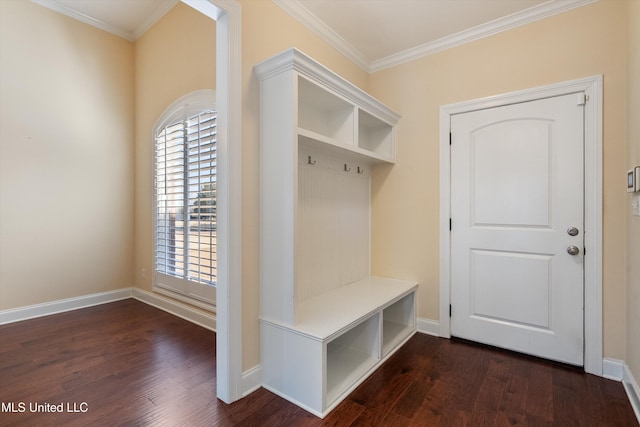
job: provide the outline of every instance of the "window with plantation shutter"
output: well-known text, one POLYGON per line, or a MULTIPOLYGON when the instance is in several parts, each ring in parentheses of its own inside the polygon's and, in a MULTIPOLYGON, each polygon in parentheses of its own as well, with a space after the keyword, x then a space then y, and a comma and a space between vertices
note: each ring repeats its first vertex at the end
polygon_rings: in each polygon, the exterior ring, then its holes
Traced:
POLYGON ((216 123, 217 115, 210 91, 200 91, 184 97, 174 103, 174 108, 170 107, 154 129, 155 151, 155 206, 154 211, 155 263, 154 286, 157 290, 164 291, 208 305, 215 305, 216 265, 216 173, 217 163, 216 140, 216 123))

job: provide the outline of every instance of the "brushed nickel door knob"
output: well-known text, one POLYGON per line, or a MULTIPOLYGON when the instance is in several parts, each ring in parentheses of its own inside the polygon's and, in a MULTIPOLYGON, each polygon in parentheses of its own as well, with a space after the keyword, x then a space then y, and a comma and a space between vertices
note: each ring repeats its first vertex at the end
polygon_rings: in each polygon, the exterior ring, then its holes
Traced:
POLYGON ((574 245, 567 247, 567 252, 571 255, 578 255, 580 251, 578 247, 574 245))

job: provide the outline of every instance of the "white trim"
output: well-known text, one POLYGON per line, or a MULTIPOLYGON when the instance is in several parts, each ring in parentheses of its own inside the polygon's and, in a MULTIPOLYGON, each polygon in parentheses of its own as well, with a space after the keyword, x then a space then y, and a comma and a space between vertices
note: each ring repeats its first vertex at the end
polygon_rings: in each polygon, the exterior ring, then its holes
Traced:
POLYGON ((592 3, 599 0, 566 0, 548 1, 536 6, 524 10, 454 34, 378 59, 368 58, 325 23, 305 7, 297 0, 271 0, 278 6, 300 22, 318 36, 364 70, 371 73, 412 61, 441 51, 467 43, 527 24, 592 3))
POLYGON ((155 9, 134 31, 130 31, 95 18, 78 11, 71 7, 56 0, 31 0, 35 3, 97 28, 115 35, 131 42, 137 40, 147 30, 165 15, 174 5, 178 3, 178 0, 166 0, 155 9))
POLYGON ((242 12, 240 4, 234 0, 181 0, 187 4, 216 21, 216 84, 218 115, 218 136, 217 145, 218 153, 217 188, 218 206, 217 210, 218 232, 217 238, 218 258, 217 262, 216 313, 217 332, 216 336, 217 356, 217 397, 227 404, 242 398, 242 183, 241 179, 242 153, 242 71, 241 32, 242 12))
POLYGON ((295 48, 290 48, 254 66, 256 74, 261 81, 288 70, 295 70, 304 76, 316 82, 323 87, 327 87, 354 104, 392 125, 396 124, 400 118, 399 114, 387 107, 374 97, 327 68, 303 52, 295 48))
POLYGON ((440 329, 440 322, 436 320, 429 319, 423 318, 417 318, 417 332, 433 336, 439 337, 440 329))
POLYGON ((373 60, 369 69, 371 73, 419 59, 423 57, 471 42, 521 26, 592 3, 599 0, 562 0, 558 1, 549 1, 515 13, 442 38, 383 58, 373 60))
POLYGON ((91 294, 33 305, 0 311, 0 325, 71 311, 132 298, 213 331, 216 331, 216 318, 213 313, 207 314, 187 305, 177 302, 138 288, 122 288, 115 290, 91 294))
POLYGON ((148 17, 133 30, 132 36, 134 41, 140 37, 157 22, 175 6, 180 0, 164 0, 164 3, 159 5, 148 17))
POLYGON ((242 396, 245 397, 258 389, 262 386, 262 368, 260 364, 254 367, 244 372, 243 371, 242 386, 242 396))
POLYGON ((133 297, 131 288, 123 288, 116 290, 103 292, 38 304, 0 311, 0 325, 26 320, 39 317, 61 313, 125 299, 133 297))
POLYGON ((353 62, 364 70, 368 72, 372 62, 368 58, 336 32, 329 26, 306 8, 297 0, 271 0, 278 6, 301 23, 310 30, 331 46, 340 52, 353 62))
POLYGON ((504 105, 572 93, 585 92, 588 98, 585 108, 585 244, 586 251, 585 258, 584 327, 585 341, 584 368, 587 373, 603 376, 602 281, 602 104, 602 75, 582 79, 453 104, 440 107, 440 305, 440 336, 450 338, 450 321, 448 315, 450 300, 450 236, 449 229, 450 207, 450 160, 449 137, 451 115, 504 105))
POLYGON ((602 362, 603 368, 602 377, 609 379, 618 381, 622 381, 624 373, 625 362, 622 360, 604 357, 602 362))
POLYGON ((146 304, 162 310, 168 313, 210 330, 216 331, 216 318, 214 313, 206 313, 184 304, 138 288, 133 288, 131 292, 133 298, 146 304))
POLYGON ((153 285, 152 290, 155 293, 161 294, 168 297, 188 304, 194 306, 212 313, 215 313, 216 309, 215 305, 202 301, 194 297, 177 292, 172 289, 168 287, 166 289, 162 287, 157 285, 153 285))
POLYGON ((638 421, 640 424, 640 388, 637 382, 629 368, 625 363, 623 367, 623 376, 622 381, 629 400, 638 421))
POLYGON ((158 129, 163 128, 177 120, 186 120, 191 116, 203 110, 216 110, 216 91, 212 89, 201 89, 186 94, 177 99, 166 108, 156 121, 153 127, 153 137, 155 138, 158 129))

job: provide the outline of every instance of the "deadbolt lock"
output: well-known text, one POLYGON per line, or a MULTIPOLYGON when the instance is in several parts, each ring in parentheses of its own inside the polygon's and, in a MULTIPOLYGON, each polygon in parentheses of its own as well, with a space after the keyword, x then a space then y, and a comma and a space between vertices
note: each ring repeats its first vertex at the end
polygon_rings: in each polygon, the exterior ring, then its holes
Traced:
POLYGON ((573 236, 577 236, 579 234, 579 230, 575 227, 572 227, 567 230, 568 235, 573 236))

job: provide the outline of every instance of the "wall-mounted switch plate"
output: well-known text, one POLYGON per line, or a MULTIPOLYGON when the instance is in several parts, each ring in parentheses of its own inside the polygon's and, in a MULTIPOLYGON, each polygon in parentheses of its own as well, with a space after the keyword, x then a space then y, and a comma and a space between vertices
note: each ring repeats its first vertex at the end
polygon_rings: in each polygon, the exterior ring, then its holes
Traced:
POLYGON ((640 216, 640 194, 637 193, 632 196, 632 212, 634 216, 640 216))

